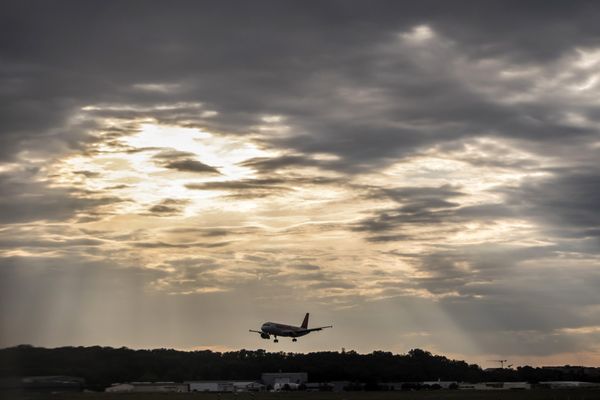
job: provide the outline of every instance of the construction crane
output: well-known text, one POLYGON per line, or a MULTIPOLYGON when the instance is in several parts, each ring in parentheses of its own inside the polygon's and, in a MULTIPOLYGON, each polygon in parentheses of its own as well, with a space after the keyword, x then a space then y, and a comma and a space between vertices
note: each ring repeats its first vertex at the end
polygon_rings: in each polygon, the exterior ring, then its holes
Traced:
POLYGON ((500 363, 501 369, 504 369, 504 363, 508 361, 508 360, 504 359, 506 360, 487 360, 491 362, 496 362, 500 363))

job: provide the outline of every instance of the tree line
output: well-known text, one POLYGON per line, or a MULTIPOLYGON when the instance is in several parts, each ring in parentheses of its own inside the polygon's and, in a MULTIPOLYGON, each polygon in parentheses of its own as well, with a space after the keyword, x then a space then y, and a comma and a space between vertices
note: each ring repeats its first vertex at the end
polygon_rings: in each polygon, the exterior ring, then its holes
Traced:
POLYGON ((294 353, 242 350, 229 352, 197 351, 181 351, 169 349, 138 350, 95 346, 89 347, 63 347, 50 349, 25 345, 0 349, 0 378, 26 376, 63 375, 83 377, 90 386, 103 387, 117 382, 146 381, 226 380, 260 380, 262 372, 307 372, 310 382, 324 382, 342 380, 371 384, 389 382, 412 382, 437 380, 474 382, 489 381, 521 381, 536 382, 548 380, 575 380, 600 381, 599 376, 587 376, 582 369, 573 368, 566 371, 527 367, 512 369, 482 370, 478 365, 448 358, 419 349, 410 350, 407 354, 395 354, 383 351, 376 351, 369 354, 360 354, 354 351, 332 352, 294 353))

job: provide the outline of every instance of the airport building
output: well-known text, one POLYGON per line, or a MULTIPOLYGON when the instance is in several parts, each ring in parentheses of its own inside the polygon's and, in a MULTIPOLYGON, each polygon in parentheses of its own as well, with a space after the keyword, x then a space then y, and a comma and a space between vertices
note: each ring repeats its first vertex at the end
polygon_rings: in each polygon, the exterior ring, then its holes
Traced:
POLYGON ((262 383, 268 387, 274 388, 276 384, 280 385, 291 384, 300 385, 306 383, 308 379, 307 372, 293 372, 289 373, 281 372, 276 373, 262 373, 261 378, 262 383))
POLYGON ((453 389, 458 388, 458 382, 454 381, 443 381, 439 381, 409 382, 390 382, 382 383, 378 386, 383 390, 396 391, 404 391, 428 389, 453 389))
POLYGON ((545 381, 543 382, 539 382, 538 386, 553 389, 571 389, 575 388, 600 389, 600 383, 596 382, 567 381, 545 381))
POLYGON ((481 383, 461 383, 458 385, 458 389, 463 390, 527 390, 531 389, 531 384, 524 382, 483 382, 481 383))
POLYGON ((114 384, 104 390, 107 392, 112 392, 116 393, 121 392, 189 392, 188 385, 184 383, 166 382, 130 382, 132 383, 114 384))
POLYGON ((261 391, 265 390, 265 385, 255 381, 189 381, 185 382, 188 386, 190 392, 238 392, 261 391))

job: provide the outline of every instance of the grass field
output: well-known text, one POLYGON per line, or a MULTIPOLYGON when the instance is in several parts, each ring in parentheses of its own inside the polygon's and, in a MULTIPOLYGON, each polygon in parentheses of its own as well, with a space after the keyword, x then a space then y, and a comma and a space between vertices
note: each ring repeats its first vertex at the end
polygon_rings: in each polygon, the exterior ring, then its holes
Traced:
POLYGON ((44 399, 65 400, 397 400, 519 400, 600 400, 600 390, 572 389, 574 390, 540 390, 518 391, 428 391, 406 392, 366 392, 318 393, 296 392, 262 393, 251 394, 247 393, 232 394, 192 393, 169 394, 153 393, 149 394, 139 393, 70 393, 48 394, 4 394, 0 393, 0 397, 4 400, 40 400, 44 399))

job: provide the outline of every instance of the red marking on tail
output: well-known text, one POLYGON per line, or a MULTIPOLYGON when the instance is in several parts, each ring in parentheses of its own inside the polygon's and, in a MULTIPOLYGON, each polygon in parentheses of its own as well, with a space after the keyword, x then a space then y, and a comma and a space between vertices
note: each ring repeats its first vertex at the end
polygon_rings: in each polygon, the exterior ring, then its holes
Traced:
POLYGON ((301 327, 305 329, 309 328, 308 327, 309 313, 306 313, 306 314, 302 323, 301 327))

